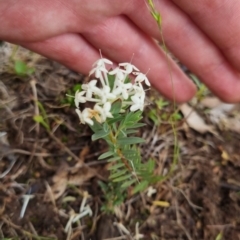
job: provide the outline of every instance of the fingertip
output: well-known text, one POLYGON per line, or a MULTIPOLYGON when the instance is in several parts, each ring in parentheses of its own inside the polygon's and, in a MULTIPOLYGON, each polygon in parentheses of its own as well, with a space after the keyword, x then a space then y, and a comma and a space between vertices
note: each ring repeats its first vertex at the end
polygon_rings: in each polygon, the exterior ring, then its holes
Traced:
POLYGON ((47 40, 38 42, 30 43, 18 43, 18 44, 31 50, 60 63, 71 69, 84 74, 88 74, 91 69, 92 65, 99 57, 99 53, 97 49, 96 49, 84 39, 84 38, 77 34, 67 33, 69 34, 65 34, 51 38, 47 40))
POLYGON ((187 102, 193 98, 196 93, 197 89, 194 83, 189 79, 181 72, 177 72, 177 74, 173 72, 166 76, 159 78, 155 76, 154 77, 150 79, 153 86, 161 94, 168 99, 177 103, 182 103, 187 102))

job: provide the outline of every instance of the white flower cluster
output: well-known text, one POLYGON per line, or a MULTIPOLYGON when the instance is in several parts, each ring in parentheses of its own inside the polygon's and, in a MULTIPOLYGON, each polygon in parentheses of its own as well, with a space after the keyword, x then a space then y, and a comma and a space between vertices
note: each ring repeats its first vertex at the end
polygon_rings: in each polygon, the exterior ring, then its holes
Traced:
POLYGON ((145 92, 143 88, 142 83, 144 81, 147 86, 151 86, 145 74, 141 73, 135 66, 130 63, 120 63, 118 67, 111 71, 108 71, 105 65, 108 64, 112 65, 111 61, 105 58, 101 58, 93 64, 93 69, 91 70, 89 75, 94 74, 95 77, 100 80, 102 87, 97 87, 98 80, 95 79, 86 84, 82 84, 82 91, 77 91, 75 94, 75 99, 76 111, 80 119, 81 123, 86 124, 93 125, 93 121, 92 119, 94 116, 96 120, 101 123, 105 122, 107 118, 113 118, 111 111, 111 106, 113 102, 119 99, 122 100, 122 105, 125 110, 126 106, 130 106, 130 111, 134 112, 135 111, 139 110, 143 111, 144 105, 145 96, 145 92), (89 108, 86 108, 82 111, 80 111, 79 106, 80 103, 85 103, 87 102, 91 102, 95 103, 93 109, 89 108), (109 83, 108 75, 115 75, 115 80, 112 87, 109 83), (136 76, 133 84, 127 80, 130 73, 136 76))

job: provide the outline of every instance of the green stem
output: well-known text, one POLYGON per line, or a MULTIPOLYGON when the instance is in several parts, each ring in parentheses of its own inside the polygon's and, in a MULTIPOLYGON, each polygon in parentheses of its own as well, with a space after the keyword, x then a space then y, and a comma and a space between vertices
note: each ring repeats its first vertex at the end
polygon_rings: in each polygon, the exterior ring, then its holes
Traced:
POLYGON ((111 126, 109 124, 108 126, 110 130, 109 138, 112 143, 114 147, 114 152, 118 155, 116 156, 120 157, 122 162, 131 173, 133 172, 133 170, 129 164, 127 159, 124 156, 120 148, 117 147, 117 138, 119 131, 119 130, 117 131, 115 135, 114 134, 111 126))

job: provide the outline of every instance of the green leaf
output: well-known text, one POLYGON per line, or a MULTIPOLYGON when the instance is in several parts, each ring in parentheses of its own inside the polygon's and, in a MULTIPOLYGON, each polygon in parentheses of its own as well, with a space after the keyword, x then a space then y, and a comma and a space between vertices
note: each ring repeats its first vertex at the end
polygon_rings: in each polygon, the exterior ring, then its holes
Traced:
POLYGON ((99 160, 107 158, 113 155, 114 153, 112 151, 108 151, 108 152, 101 154, 98 158, 99 160))
POLYGON ((134 179, 127 181, 121 185, 121 188, 126 188, 130 186, 138 180, 135 178, 134 179))
POLYGON ((98 132, 103 129, 102 125, 97 121, 95 120, 97 119, 93 118, 94 124, 93 125, 89 125, 93 132, 96 132, 94 133, 98 132))
POLYGON ((106 132, 108 132, 109 128, 109 125, 105 122, 103 125, 103 130, 106 132))
POLYGON ((138 133, 138 130, 129 129, 124 131, 126 132, 124 133, 129 134, 138 133))
POLYGON ((131 83, 131 79, 127 76, 124 81, 124 83, 131 83))
POLYGON ((223 239, 223 235, 221 231, 216 237, 215 240, 222 240, 223 239))
POLYGON ((118 138, 117 141, 118 144, 121 145, 126 145, 124 144, 128 145, 133 144, 144 143, 145 141, 144 139, 137 137, 121 137, 123 138, 118 138))
POLYGON ((117 178, 115 178, 111 181, 115 182, 119 182, 123 181, 132 177, 132 174, 126 174, 128 175, 121 176, 117 178))
POLYGON ((28 67, 27 72, 28 75, 32 75, 35 71, 35 68, 32 68, 28 67))
POLYGON ((16 73, 16 74, 21 75, 25 75, 27 71, 27 66, 25 62, 18 60, 16 60, 14 65, 14 69, 16 73))
POLYGON ((117 163, 119 164, 115 164, 109 167, 108 166, 108 170, 116 170, 126 165, 123 163, 117 163))
POLYGON ((101 181, 98 181, 98 183, 104 193, 106 193, 108 190, 108 188, 106 184, 101 181))
POLYGON ((128 113, 125 119, 124 125, 125 123, 126 127, 128 125, 132 125, 132 123, 137 123, 142 117, 142 111, 135 111, 137 112, 132 112, 128 113))
POLYGON ((72 87, 73 91, 74 95, 76 91, 81 91, 82 89, 82 85, 80 84, 75 84, 73 88, 72 87))
POLYGON ((50 129, 49 125, 48 125, 41 115, 35 115, 33 118, 34 121, 41 124, 43 126, 49 131, 50 129))
POLYGON ((127 128, 129 129, 132 128, 130 129, 138 128, 142 127, 146 125, 145 123, 136 123, 132 126, 127 128))
POLYGON ((92 141, 94 141, 98 139, 106 137, 109 133, 109 131, 105 132, 107 131, 101 130, 92 135, 92 141))
POLYGON ((137 158, 139 158, 140 155, 139 155, 138 151, 134 150, 123 150, 122 153, 126 159, 134 159, 136 162, 137 158))
POLYGON ((121 157, 118 156, 108 159, 108 162, 116 161, 121 159, 121 157))
POLYGON ((108 178, 113 179, 114 179, 126 173, 127 171, 127 169, 122 169, 124 170, 121 170, 109 176, 111 177, 108 178))
POLYGON ((119 114, 120 111, 122 107, 122 102, 119 98, 118 100, 114 101, 111 106, 111 112, 114 116, 114 114, 119 114))
POLYGON ((133 194, 135 194, 144 190, 148 187, 149 184, 147 180, 146 182, 145 180, 139 183, 139 184, 135 186, 133 190, 133 194))
POLYGON ((154 171, 155 167, 155 161, 153 159, 149 159, 147 163, 147 170, 151 173, 154 171))
POLYGON ((110 89, 112 92, 114 85, 115 79, 115 75, 111 75, 109 74, 107 75, 110 89))
POLYGON ((112 118, 107 119, 108 124, 110 125, 114 123, 118 122, 124 119, 124 116, 122 116, 117 114, 112 116, 114 117, 112 118))

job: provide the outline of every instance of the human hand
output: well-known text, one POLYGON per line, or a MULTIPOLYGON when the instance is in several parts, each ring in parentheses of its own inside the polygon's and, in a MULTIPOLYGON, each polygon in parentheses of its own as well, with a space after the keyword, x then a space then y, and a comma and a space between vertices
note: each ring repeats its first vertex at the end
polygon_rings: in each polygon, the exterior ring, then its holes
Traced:
MULTIPOLYGON (((133 64, 146 73, 150 69, 147 75, 155 88, 168 98, 181 102, 189 100, 195 94, 195 85, 188 79, 171 59, 167 60, 165 54, 152 39, 152 37, 161 41, 160 33, 156 23, 152 17, 144 0, 93 0, 89 1, 77 0, 62 1, 58 0, 34 0, 8 1, 0 0, 0 18, 1 24, 0 39, 18 44, 55 60, 77 71, 87 74, 91 68, 92 63, 99 59, 99 48, 104 55, 116 63, 130 61, 134 52, 133 64)), ((205 0, 198 1, 176 0, 156 0, 155 4, 162 17, 162 28, 164 39, 169 50, 184 64, 191 70, 217 95, 226 102, 240 102, 240 23, 238 19, 240 8, 240 2, 236 0, 229 1, 205 0)))

